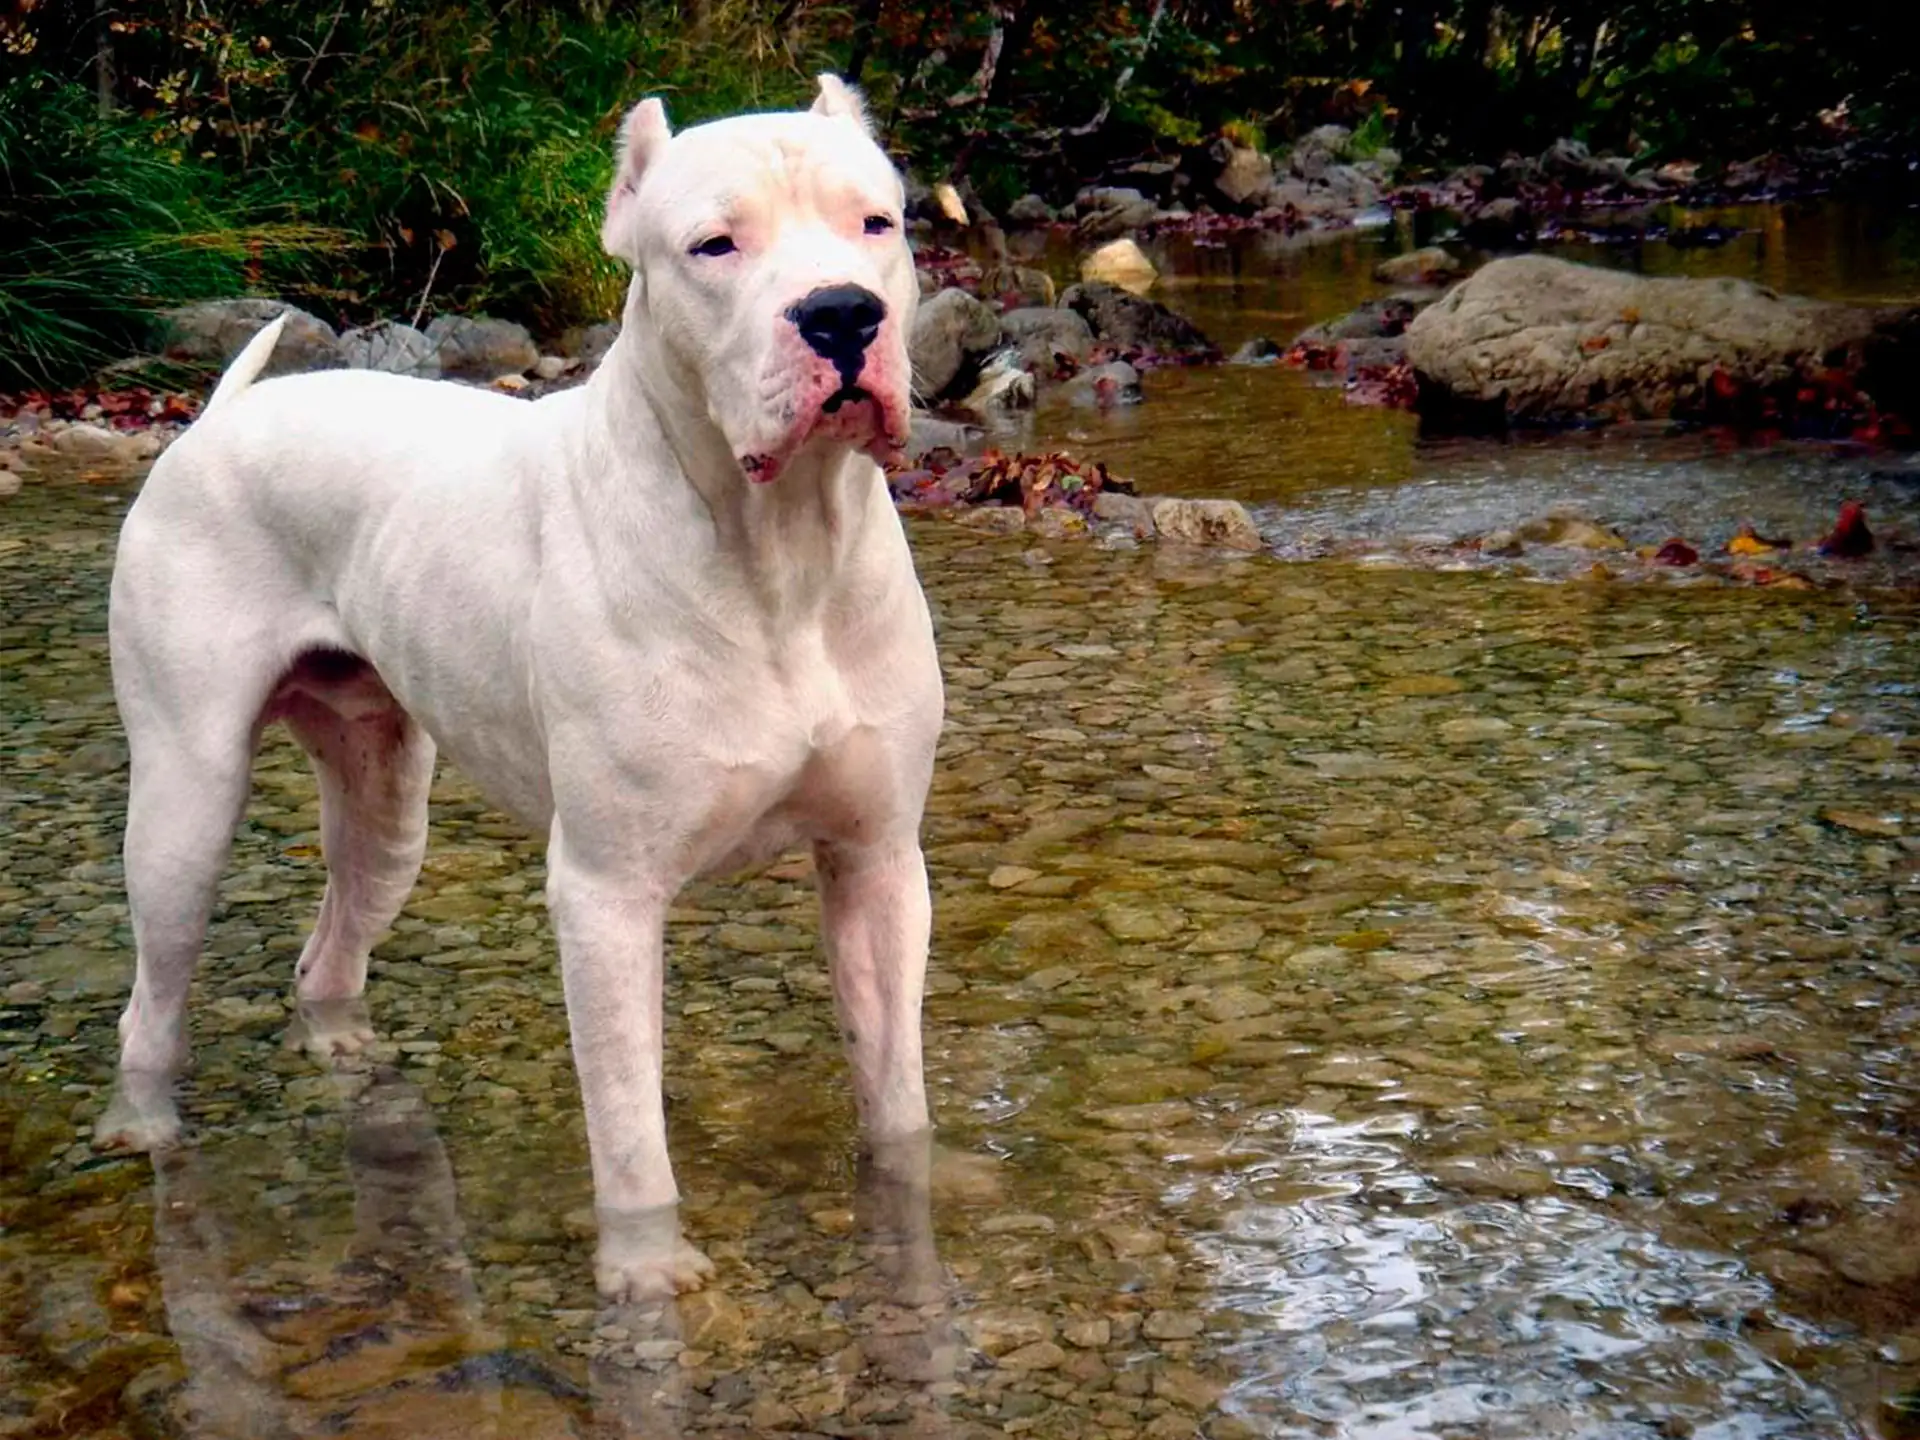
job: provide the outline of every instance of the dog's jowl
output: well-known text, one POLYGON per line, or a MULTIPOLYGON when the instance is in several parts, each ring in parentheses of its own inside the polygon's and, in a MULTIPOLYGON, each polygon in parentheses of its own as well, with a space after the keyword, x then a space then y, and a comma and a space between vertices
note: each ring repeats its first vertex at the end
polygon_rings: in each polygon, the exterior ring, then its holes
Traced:
MULTIPOLYGON (((672 134, 658 101, 640 104, 624 127, 602 237, 633 270, 621 337, 586 386, 530 403, 458 385, 340 371, 256 382, 278 335, 271 325, 237 358, 196 425, 163 456, 126 520, 113 580, 110 630, 115 687, 133 755, 125 856, 138 968, 122 1023, 121 1087, 99 1141, 148 1148, 178 1135, 170 1082, 186 1058, 187 994, 263 727, 284 721, 319 773, 327 891, 294 978, 297 999, 316 1013, 362 992, 370 950, 405 903, 424 854, 430 776, 442 752, 502 807, 549 834, 549 889, 602 1224, 597 1277, 606 1294, 633 1299, 695 1287, 711 1267, 679 1234, 661 1101, 663 923, 669 902, 689 879, 812 845, 838 1012, 862 1126, 873 1144, 913 1153, 927 1130, 919 1023, 930 905, 918 835, 943 705, 929 616, 877 462, 904 440, 908 409, 907 333, 917 289, 901 226, 902 188, 851 91, 826 77, 811 111, 738 117, 672 134)), ((319 1023, 305 1032, 334 1048, 363 1043, 365 1030, 319 1023)))

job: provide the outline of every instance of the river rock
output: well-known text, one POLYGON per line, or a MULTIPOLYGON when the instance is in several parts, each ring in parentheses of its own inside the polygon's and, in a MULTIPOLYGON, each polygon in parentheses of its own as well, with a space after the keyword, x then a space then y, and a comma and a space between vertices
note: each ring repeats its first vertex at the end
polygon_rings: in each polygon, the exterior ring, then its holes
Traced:
POLYGON ((267 323, 285 312, 289 318, 263 373, 269 376, 335 368, 345 363, 334 328, 309 313, 278 300, 254 296, 203 302, 170 311, 163 316, 164 352, 167 358, 188 363, 227 366, 267 323))
POLYGON ((1133 366, 1123 361, 1114 361, 1079 372, 1063 388, 1063 393, 1070 404, 1083 407, 1106 408, 1136 404, 1144 398, 1139 373, 1133 366))
POLYGON ((1052 307, 1057 298, 1057 291, 1052 277, 1044 270, 1003 260, 983 268, 978 294, 1002 308, 1052 307))
POLYGON ((1106 283, 1117 286, 1131 293, 1142 294, 1158 279, 1157 269, 1138 244, 1130 238, 1122 238, 1110 242, 1083 258, 1080 265, 1082 281, 1106 283))
POLYGON ((910 414, 909 435, 906 451, 909 458, 917 460, 937 449, 945 449, 964 454, 981 432, 976 428, 930 415, 926 412, 916 410, 910 414))
POLYGON ((588 325, 571 327, 562 334, 560 348, 562 354, 576 359, 589 367, 598 365, 610 349, 620 333, 620 323, 616 321, 600 321, 588 325))
POLYGON ((962 408, 974 415, 986 420, 1033 408, 1036 396, 1035 376, 1026 368, 1017 352, 1005 349, 992 357, 980 370, 978 380, 960 404, 962 408))
POLYGON ((540 356, 529 332, 517 323, 481 316, 440 316, 430 323, 425 334, 435 345, 442 373, 450 377, 488 382, 507 375, 520 375, 533 368, 540 356))
POLYGON ((1088 282, 1069 287, 1061 296, 1060 305, 1083 316, 1098 339, 1122 347, 1207 357, 1216 354, 1211 341, 1190 321, 1157 302, 1131 294, 1111 284, 1088 282))
POLYGON ((347 367, 402 374, 435 375, 440 374, 441 364, 438 345, 422 331, 401 322, 380 322, 373 325, 351 329, 341 334, 339 342, 343 362, 347 367))
POLYGON ((1262 549, 1264 541, 1244 507, 1238 501, 1177 498, 1159 500, 1153 507, 1152 518, 1157 532, 1164 538, 1178 542, 1252 552, 1262 549))
POLYGON ((1330 346, 1341 341, 1393 339, 1404 335, 1416 317, 1431 301, 1426 298, 1396 295, 1364 302, 1352 311, 1304 331, 1293 341, 1294 347, 1330 346))
POLYGON ((1079 313, 1056 306, 1022 308, 1006 311, 1000 318, 1000 329, 1005 340, 1018 348, 1022 362, 1042 374, 1051 372, 1061 356, 1077 361, 1086 358, 1095 343, 1092 329, 1079 313))
POLYGON ((1017 227, 1038 227, 1051 224, 1055 218, 1054 210, 1037 194, 1029 193, 1018 198, 1009 207, 1006 213, 1006 220, 1009 225, 1017 227))
POLYGON ((1550 180, 1577 188, 1596 186, 1613 182, 1624 177, 1624 165, 1593 155, 1583 142, 1568 137, 1555 141, 1538 159, 1539 172, 1550 180))
POLYGON ((1467 266, 1445 249, 1437 246, 1430 246, 1379 262, 1374 271, 1374 278, 1386 284, 1437 287, 1451 284, 1467 275, 1467 266))
POLYGON ((1097 241, 1120 236, 1144 227, 1155 219, 1159 207, 1138 190, 1118 187, 1095 187, 1082 191, 1076 199, 1076 236, 1083 241, 1097 241))
POLYGON ((1000 320, 985 303, 962 290, 950 287, 923 301, 917 309, 908 345, 916 394, 928 401, 939 397, 955 384, 963 372, 997 347, 1001 339, 1000 320))
POLYGON ((1406 330, 1409 356, 1421 381, 1423 409, 1431 398, 1463 406, 1497 406, 1509 421, 1565 422, 1592 417, 1662 418, 1701 411, 1712 387, 1766 391, 1821 368, 1861 369, 1905 327, 1906 318, 1857 307, 1781 295, 1742 279, 1651 278, 1538 256, 1496 260, 1420 313, 1406 330))
POLYGON ((1488 200, 1469 211, 1462 226, 1461 235, 1466 242, 1479 248, 1493 250, 1523 248, 1532 243, 1535 235, 1535 223, 1531 212, 1522 201, 1510 195, 1488 200))
POLYGON ((1350 152, 1352 132, 1344 126, 1329 124, 1315 128, 1297 141, 1289 152, 1288 161, 1290 172, 1303 180, 1314 181, 1322 179, 1330 167, 1345 160, 1350 152))
POLYGON ((1238 145, 1223 137, 1210 148, 1209 154, 1219 167, 1212 181, 1213 191, 1227 207, 1241 210, 1256 209, 1266 204, 1275 180, 1275 169, 1272 157, 1252 147, 1238 145))
POLYGON ((119 431, 94 423, 78 421, 45 431, 48 447, 63 459, 84 467, 104 469, 132 468, 152 461, 163 447, 161 436, 151 430, 119 431))

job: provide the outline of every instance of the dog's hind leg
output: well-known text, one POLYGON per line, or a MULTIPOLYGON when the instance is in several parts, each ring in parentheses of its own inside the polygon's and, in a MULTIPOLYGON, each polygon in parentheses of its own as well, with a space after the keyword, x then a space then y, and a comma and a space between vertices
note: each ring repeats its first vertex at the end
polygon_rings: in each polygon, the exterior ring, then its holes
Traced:
MULTIPOLYGON (((198 693, 193 714, 156 699, 144 685, 138 703, 121 703, 130 745, 131 771, 124 853, 125 876, 137 953, 135 982, 120 1021, 120 1082, 113 1103, 95 1131, 96 1146, 151 1149, 171 1143, 179 1132, 170 1089, 187 1055, 186 1003, 217 889, 247 797, 260 698, 256 688, 229 674, 224 684, 212 680, 198 693)), ((191 693, 185 686, 166 686, 173 696, 191 693)))
MULTIPOLYGON (((297 964, 296 994, 303 1005, 353 999, 363 991, 370 951, 401 910, 417 878, 426 845, 428 799, 435 763, 435 746, 421 727, 398 705, 370 664, 337 651, 302 656, 279 688, 275 707, 312 760, 319 780, 323 849, 329 876, 318 920, 297 964)), ((353 1048, 357 1037, 346 1033, 318 1037, 323 1048, 353 1048)))

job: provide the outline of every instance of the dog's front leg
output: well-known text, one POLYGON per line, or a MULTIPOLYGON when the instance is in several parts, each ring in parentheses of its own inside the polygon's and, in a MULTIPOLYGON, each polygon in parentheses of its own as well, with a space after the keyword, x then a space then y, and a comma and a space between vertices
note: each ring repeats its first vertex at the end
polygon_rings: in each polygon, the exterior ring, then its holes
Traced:
POLYGON ((665 887, 599 875, 570 857, 557 823, 549 852, 548 904, 558 936, 573 1054, 584 1100, 599 1232, 595 1269, 599 1291, 615 1302, 642 1302, 696 1289, 713 1273, 712 1263, 681 1235, 677 1211, 678 1192, 667 1149, 662 1097, 664 920, 670 896, 665 887))
POLYGON ((924 860, 916 837, 865 846, 821 842, 814 853, 822 900, 823 929, 842 1038, 852 1071, 859 1121, 870 1142, 896 1142, 930 1130, 922 1064, 921 1009, 930 931, 930 902, 924 860))

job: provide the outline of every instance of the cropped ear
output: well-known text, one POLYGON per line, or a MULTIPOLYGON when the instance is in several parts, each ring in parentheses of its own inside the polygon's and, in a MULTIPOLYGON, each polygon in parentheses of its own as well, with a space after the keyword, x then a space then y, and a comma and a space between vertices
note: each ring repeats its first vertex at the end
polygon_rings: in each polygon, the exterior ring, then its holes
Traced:
POLYGON ((672 136, 662 100, 651 97, 639 103, 624 120, 616 146, 616 174, 609 194, 601 233, 603 246, 609 254, 631 260, 635 258, 632 231, 633 203, 645 171, 672 136))
POLYGON ((864 102, 859 92, 848 84, 837 74, 826 72, 817 77, 819 93, 810 110, 815 114, 846 118, 871 136, 872 128, 864 102))

